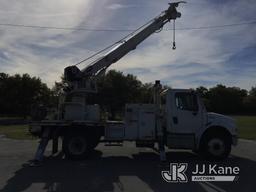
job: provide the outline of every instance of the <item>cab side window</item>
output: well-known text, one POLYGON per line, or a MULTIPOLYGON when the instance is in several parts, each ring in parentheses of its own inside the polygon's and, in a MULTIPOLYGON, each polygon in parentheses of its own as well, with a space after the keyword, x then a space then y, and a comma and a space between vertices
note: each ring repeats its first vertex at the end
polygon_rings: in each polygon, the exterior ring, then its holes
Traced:
POLYGON ((198 111, 198 109, 197 96, 195 94, 191 93, 187 93, 179 92, 181 93, 176 93, 175 96, 175 103, 177 108, 181 110, 196 111, 198 111))

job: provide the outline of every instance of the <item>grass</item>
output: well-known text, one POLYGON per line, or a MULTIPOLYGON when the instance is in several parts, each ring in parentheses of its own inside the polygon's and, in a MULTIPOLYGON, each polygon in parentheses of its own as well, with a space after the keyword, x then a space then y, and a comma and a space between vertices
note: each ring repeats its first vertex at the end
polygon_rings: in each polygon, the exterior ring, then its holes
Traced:
MULTIPOLYGON (((256 116, 233 116, 233 117, 236 121, 238 126, 239 136, 239 138, 249 139, 252 140, 256 140, 256 116)), ((9 138, 18 139, 35 139, 28 131, 28 125, 10 125, 6 126, 0 125, 0 135, 2 134, 9 138)))
POLYGON ((35 139, 35 137, 34 137, 29 133, 28 129, 28 125, 0 125, 0 135, 4 135, 9 138, 16 139, 24 140, 28 139, 32 140, 30 139, 35 139))
POLYGON ((234 116, 232 117, 236 120, 238 127, 239 138, 249 139, 252 140, 256 140, 256 116, 234 116))
POLYGON ((7 119, 25 119, 22 117, 2 117, 1 115, 0 120, 2 119, 6 120, 7 119))

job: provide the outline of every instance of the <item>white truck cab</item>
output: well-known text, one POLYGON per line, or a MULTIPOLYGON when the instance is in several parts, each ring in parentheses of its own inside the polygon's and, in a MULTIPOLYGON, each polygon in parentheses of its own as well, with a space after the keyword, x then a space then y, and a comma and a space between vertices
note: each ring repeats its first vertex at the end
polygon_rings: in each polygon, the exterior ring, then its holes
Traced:
POLYGON ((165 110, 164 116, 166 124, 167 142, 167 146, 171 148, 179 148, 190 149, 201 152, 210 157, 223 158, 227 156, 230 152, 231 148, 231 144, 236 145, 237 141, 237 130, 236 125, 233 119, 227 116, 215 113, 208 113, 200 97, 196 92, 192 90, 178 89, 169 89, 161 95, 166 97, 165 110))

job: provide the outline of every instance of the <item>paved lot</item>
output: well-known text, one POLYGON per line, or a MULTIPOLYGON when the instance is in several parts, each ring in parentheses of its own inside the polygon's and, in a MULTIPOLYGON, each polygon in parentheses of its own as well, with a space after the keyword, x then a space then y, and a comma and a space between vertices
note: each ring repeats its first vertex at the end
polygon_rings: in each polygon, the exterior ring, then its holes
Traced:
MULTIPOLYGON (((124 147, 107 147, 101 144, 87 161, 71 161, 62 159, 61 155, 54 157, 48 157, 43 167, 28 167, 28 161, 32 158, 37 145, 37 141, 22 141, 0 138, 0 192, 36 191, 37 192, 46 191, 50 192, 55 191, 70 191, 74 192, 83 191, 129 191, 133 192, 140 191, 199 191, 216 191, 220 192, 229 191, 242 191, 246 192, 255 191, 256 185, 254 173, 256 173, 256 143, 251 141, 241 140, 238 147, 233 150, 230 158, 220 164, 231 166, 239 166, 241 171, 238 180, 234 182, 206 182, 202 183, 194 182, 189 182, 185 184, 173 184, 165 182, 161 176, 161 170, 169 170, 169 165, 160 165, 157 153, 149 149, 136 149, 132 143, 125 143, 124 147)), ((195 164, 206 163, 192 153, 187 151, 167 151, 168 162, 189 163, 188 173, 195 164)), ((46 155, 49 155, 49 148, 46 155)))

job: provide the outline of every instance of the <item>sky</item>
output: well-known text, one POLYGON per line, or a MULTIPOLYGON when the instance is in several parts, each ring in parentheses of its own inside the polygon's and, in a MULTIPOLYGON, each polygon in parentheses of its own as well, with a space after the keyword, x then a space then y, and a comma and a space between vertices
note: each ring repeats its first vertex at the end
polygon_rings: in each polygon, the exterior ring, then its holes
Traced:
MULTIPOLYGON (((168 0, 103 0, 99 1, 91 0, 43 0, 25 0, 21 1, 13 0, 0 0, 0 71, 10 74, 23 73, 28 73, 33 76, 38 76, 51 87, 55 81, 59 81, 65 67, 72 65, 120 39, 130 32, 124 31, 95 31, 30 28, 5 26, 1 24, 16 24, 21 25, 97 29, 136 29, 168 8, 168 0)), ((249 25, 243 25, 208 29, 186 30, 176 30, 176 50, 172 50, 172 30, 166 30, 153 34, 133 51, 114 64, 110 68, 135 75, 143 82, 153 82, 159 79, 165 84, 175 88, 194 88, 200 86, 210 87, 221 84, 240 87, 249 90, 252 86, 256 86, 256 23, 249 25)), ((182 4, 178 9, 182 16, 176 20, 176 29, 225 25, 256 21, 256 0, 188 0, 186 4, 182 4)), ((172 23, 168 23, 163 29, 172 29, 172 23)), ((82 63, 79 67, 84 68, 89 63, 82 63)))

